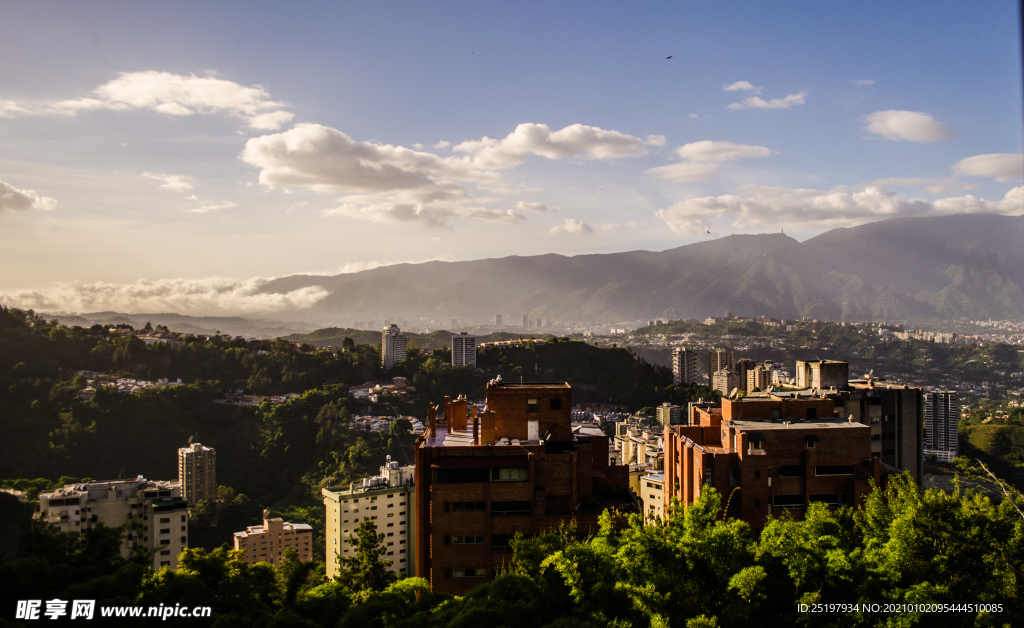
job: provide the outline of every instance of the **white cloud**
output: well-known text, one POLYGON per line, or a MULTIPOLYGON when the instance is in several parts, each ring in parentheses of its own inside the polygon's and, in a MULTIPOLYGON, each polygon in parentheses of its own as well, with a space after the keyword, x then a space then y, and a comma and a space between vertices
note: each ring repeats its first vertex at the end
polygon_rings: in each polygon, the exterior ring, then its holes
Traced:
POLYGON ((590 159, 607 159, 639 156, 645 154, 648 146, 664 146, 665 136, 650 136, 645 140, 616 131, 580 124, 574 124, 553 132, 546 124, 523 123, 502 140, 485 137, 479 140, 465 141, 455 146, 452 150, 471 154, 473 166, 489 170, 498 170, 512 168, 524 162, 530 152, 551 159, 561 159, 575 157, 590 159))
POLYGON ((727 92, 750 90, 760 92, 763 88, 755 86, 749 82, 740 80, 731 84, 724 85, 723 90, 727 92))
POLYGON ((519 201, 516 205, 517 208, 523 211, 544 212, 548 212, 549 208, 545 204, 538 202, 533 202, 519 201))
POLYGON ((595 232, 591 226, 583 222, 577 221, 573 219, 566 219, 562 225, 557 226, 550 228, 550 233, 556 235, 570 234, 573 235, 591 235, 595 232))
POLYGON ((260 289, 270 279, 256 278, 241 281, 222 277, 211 277, 199 279, 183 279, 141 280, 130 284, 73 282, 61 284, 51 289, 38 291, 22 291, 0 295, 0 300, 16 307, 50 310, 56 309, 76 311, 169 312, 198 315, 238 315, 267 313, 310 308, 329 294, 321 286, 311 286, 285 293, 260 293, 260 289))
POLYGON ((452 147, 450 142, 445 140, 441 140, 434 145, 433 148, 438 149, 443 149, 452 147))
POLYGON ((756 108, 767 109, 788 109, 795 105, 801 105, 805 103, 806 92, 800 92, 800 93, 788 95, 781 99, 777 98, 766 101, 759 96, 752 96, 745 99, 741 102, 733 103, 727 106, 730 110, 735 110, 756 108))
POLYGON ((849 226, 884 218, 971 213, 990 213, 1011 214, 1019 211, 1024 204, 1024 187, 1013 188, 1002 200, 991 201, 970 196, 952 197, 931 201, 906 198, 876 186, 855 193, 845 192, 746 186, 746 196, 728 195, 687 199, 655 213, 675 232, 684 234, 701 233, 708 229, 715 220, 724 217, 733 217, 732 226, 738 228, 769 224, 783 226, 813 224, 817 227, 849 226))
POLYGON ((698 116, 699 115, 695 113, 691 113, 686 117, 693 118, 697 118, 698 116))
MULTIPOLYGON (((421 264, 434 261, 440 261, 451 262, 456 260, 453 254, 444 254, 426 259, 412 260, 377 260, 347 263, 334 272, 323 272, 307 273, 305 274, 322 275, 347 274, 360 272, 380 267, 402 264, 421 264)), ((438 236, 431 239, 434 242, 440 243, 444 240, 438 236)))
POLYGON ((709 180, 720 166, 733 162, 741 158, 765 157, 774 154, 773 150, 762 146, 735 144, 731 142, 704 140, 683 145, 676 150, 676 154, 681 158, 679 162, 646 170, 645 172, 666 180, 678 183, 709 180))
POLYGON ((177 175, 143 172, 142 176, 146 178, 162 182, 159 188, 165 190, 177 192, 181 192, 192 189, 193 185, 190 182, 191 177, 183 175, 177 175))
POLYGON ((32 190, 20 190, 0 180, 0 213, 24 211, 29 209, 52 210, 57 206, 57 201, 51 198, 41 196, 32 190))
MULTIPOLYGON (((202 202, 198 205, 189 209, 190 213, 206 213, 236 207, 238 203, 227 201, 218 202, 214 201, 208 201, 206 202, 202 202)), ((194 196, 189 198, 189 200, 198 201, 194 196)))
POLYGON ((952 167, 955 172, 962 176, 985 177, 993 177, 997 182, 1005 183, 1024 174, 1024 154, 1020 153, 1012 154, 998 153, 971 156, 961 160, 952 167))
POLYGON ((13 117, 17 115, 74 115, 81 111, 101 110, 127 111, 134 109, 146 109, 173 116, 187 116, 197 114, 224 113, 246 121, 251 128, 265 130, 278 129, 293 118, 294 114, 283 110, 285 103, 270 100, 267 91, 260 86, 246 87, 234 82, 209 76, 183 75, 150 70, 122 73, 116 78, 93 90, 93 96, 67 100, 19 103, 11 101, 0 102, 0 117, 13 117))
POLYGON ((322 211, 323 216, 344 216, 378 223, 409 222, 421 222, 430 227, 445 227, 451 219, 458 218, 476 219, 490 222, 513 223, 526 219, 512 210, 491 209, 486 207, 457 205, 441 206, 395 202, 385 197, 376 197, 368 195, 354 195, 342 198, 340 206, 322 211))
POLYGON ((877 81, 870 79, 863 80, 852 80, 851 83, 856 86, 867 86, 874 85, 877 81))
POLYGON ((945 122, 939 122, 926 113, 900 110, 875 111, 864 118, 866 122, 865 130, 889 140, 899 141, 903 140, 929 143, 948 140, 954 136, 954 132, 948 129, 945 122))

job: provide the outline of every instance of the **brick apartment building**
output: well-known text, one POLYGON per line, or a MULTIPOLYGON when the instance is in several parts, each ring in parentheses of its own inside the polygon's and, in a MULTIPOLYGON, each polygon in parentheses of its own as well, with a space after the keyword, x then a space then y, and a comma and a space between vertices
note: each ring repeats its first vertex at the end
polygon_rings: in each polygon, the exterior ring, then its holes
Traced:
POLYGON ((234 532, 234 549, 242 551, 246 564, 253 565, 259 562, 266 562, 276 565, 280 563, 285 548, 290 547, 296 550, 300 561, 312 561, 312 547, 313 535, 311 526, 307 524, 296 524, 285 522, 280 518, 271 518, 269 508, 263 512, 263 525, 247 527, 245 531, 234 532))
POLYGON ((674 496, 684 505, 694 504, 704 486, 713 486, 723 497, 723 507, 728 503, 728 514, 746 521, 756 528, 763 527, 767 514, 779 515, 786 510, 800 518, 811 502, 823 502, 831 506, 859 504, 870 488, 869 479, 879 480, 880 460, 872 457, 871 427, 837 415, 834 400, 823 395, 778 395, 755 393, 740 399, 723 399, 720 407, 692 407, 688 425, 665 427, 665 462, 664 503, 666 508, 674 496))
POLYGON ((574 517, 582 530, 594 529, 600 510, 613 504, 598 500, 605 487, 618 487, 621 496, 614 505, 629 509, 636 503, 628 496, 627 467, 609 465, 608 438, 596 426, 571 424, 572 389, 568 383, 511 384, 493 380, 486 387, 486 404, 482 409, 462 398, 452 401, 446 397, 442 410, 432 405, 426 434, 416 442, 416 575, 430 580, 432 590, 459 595, 494 577, 496 570, 509 565, 512 555, 509 543, 515 533, 541 533, 574 517))

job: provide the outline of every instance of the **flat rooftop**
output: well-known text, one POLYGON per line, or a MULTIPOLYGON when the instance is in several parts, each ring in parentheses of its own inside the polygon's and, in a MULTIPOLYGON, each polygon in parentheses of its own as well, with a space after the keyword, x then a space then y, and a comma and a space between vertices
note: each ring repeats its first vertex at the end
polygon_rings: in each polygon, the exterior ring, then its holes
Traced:
POLYGON ((525 389, 534 388, 552 388, 571 389, 571 385, 566 382, 528 382, 516 383, 503 381, 497 382, 493 380, 487 384, 487 388, 521 388, 525 389))
POLYGON ((849 429, 869 427, 859 422, 851 422, 847 419, 826 417, 809 420, 796 419, 783 421, 761 420, 733 420, 724 424, 742 431, 754 431, 800 429, 849 429))
MULTIPOLYGON (((436 438, 429 438, 429 430, 424 433, 426 440, 423 446, 432 447, 471 447, 475 446, 473 440, 473 431, 471 426, 464 430, 449 430, 447 426, 438 425, 436 429, 436 438)), ((480 447, 488 445, 497 446, 515 446, 515 444, 526 446, 538 446, 542 445, 542 441, 538 440, 519 440, 518 443, 512 443, 511 439, 506 439, 509 444, 506 445, 499 441, 492 443, 481 443, 480 447)))

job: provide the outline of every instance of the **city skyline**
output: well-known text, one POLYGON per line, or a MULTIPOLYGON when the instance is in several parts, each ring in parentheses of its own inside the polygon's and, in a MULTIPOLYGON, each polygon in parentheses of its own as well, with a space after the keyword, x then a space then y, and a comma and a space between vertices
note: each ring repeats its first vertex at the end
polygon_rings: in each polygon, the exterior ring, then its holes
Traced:
POLYGON ((0 239, 12 263, 0 275, 0 300, 10 305, 75 310, 144 311, 159 305, 187 314, 261 314, 314 305, 323 293, 308 288, 277 296, 258 293, 266 278, 299 273, 332 274, 405 261, 461 260, 555 252, 570 255, 639 249, 660 250, 733 233, 779 232, 803 239, 830 229, 891 217, 980 212, 1019 214, 1022 207, 1020 49, 1015 2, 982 5, 865 3, 847 7, 794 4, 783 8, 725 4, 707 8, 660 5, 642 13, 611 5, 402 6, 401 12, 369 5, 287 10, 261 3, 244 16, 229 8, 184 5, 138 8, 0 4, 12 34, 1 43, 6 73, 0 92, 0 239), (51 42, 28 58, 21 53, 41 41, 51 42))

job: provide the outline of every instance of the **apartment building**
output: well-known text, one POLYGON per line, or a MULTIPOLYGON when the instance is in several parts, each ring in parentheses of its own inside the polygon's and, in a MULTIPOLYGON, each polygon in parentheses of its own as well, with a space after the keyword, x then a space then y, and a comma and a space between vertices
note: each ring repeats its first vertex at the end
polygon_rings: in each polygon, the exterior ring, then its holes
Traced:
POLYGON ((924 455, 934 455, 938 461, 950 462, 959 455, 958 440, 958 428, 960 409, 957 392, 953 391, 927 392, 924 396, 925 420, 925 432, 924 455))
POLYGON ((673 375, 673 383, 677 385, 691 384, 696 382, 699 372, 699 363, 696 351, 685 347, 678 347, 673 349, 672 357, 673 375))
POLYGON ((366 517, 374 523, 378 535, 384 535, 385 559, 391 562, 389 569, 402 577, 411 576, 415 570, 415 467, 411 465, 403 467, 389 459, 381 468, 379 475, 345 487, 332 487, 322 489, 326 513, 326 575, 333 580, 340 572, 339 557, 354 557, 357 553, 358 527, 366 517))
POLYGON ((656 417, 658 424, 663 427, 668 425, 679 424, 682 422, 682 412, 680 406, 673 405, 669 402, 665 402, 660 406, 656 406, 656 417))
POLYGON ((271 518, 269 508, 263 512, 263 525, 250 526, 244 531, 234 533, 234 549, 242 551, 246 564, 251 565, 261 562, 266 562, 276 565, 280 563, 285 548, 291 547, 295 549, 300 560, 305 562, 312 560, 312 545, 313 535, 311 526, 307 524, 296 524, 285 522, 280 518, 271 518))
POLYGON ((717 372, 723 370, 733 371, 735 366, 733 351, 727 350, 711 350, 708 355, 708 373, 712 375, 717 372))
POLYGON ((583 532, 595 529, 600 511, 613 505, 631 511, 636 502, 625 494, 628 480, 626 467, 608 465, 609 438, 596 426, 571 424, 572 389, 568 383, 508 384, 496 379, 487 384, 484 408, 463 398, 453 401, 446 397, 439 416, 437 406, 431 405, 427 432, 416 444, 416 574, 430 581, 432 590, 459 595, 493 578, 497 570, 511 563, 510 541, 515 533, 537 534, 574 518, 583 532), (601 487, 616 486, 623 490, 621 496, 601 502, 599 495, 601 487))
POLYGON ((475 368, 477 364, 476 337, 465 332, 456 335, 452 335, 452 366, 457 367, 470 365, 475 368))
POLYGON ((216 465, 216 450, 211 447, 205 447, 199 443, 193 443, 190 438, 189 447, 178 448, 178 460, 179 482, 182 492, 182 497, 191 505, 195 505, 199 500, 206 499, 213 500, 217 498, 216 465))
POLYGON ((739 388, 739 379, 733 368, 723 368, 713 372, 712 379, 712 388, 725 396, 730 395, 733 390, 739 388))
POLYGON ((181 486, 175 482, 160 481, 152 482, 139 475, 137 479, 94 482, 68 485, 55 490, 40 492, 38 518, 55 526, 63 532, 85 532, 100 524, 109 527, 130 525, 122 540, 121 554, 127 559, 135 549, 153 550, 152 566, 156 571, 164 567, 175 569, 182 549, 188 547, 188 506, 181 493, 181 486))
POLYGON ((822 395, 779 396, 766 393, 753 393, 742 399, 723 399, 719 408, 694 408, 689 425, 665 427, 665 457, 664 504, 675 497, 684 505, 695 503, 704 487, 714 487, 721 495, 729 515, 743 519, 756 528, 762 527, 767 516, 788 512, 800 518, 812 502, 821 502, 831 506, 857 505, 870 488, 870 480, 879 481, 881 461, 871 456, 871 427, 837 415, 834 400, 822 395))
POLYGON ((795 371, 795 387, 802 389, 815 389, 819 390, 833 388, 842 388, 847 386, 849 371, 848 362, 832 360, 817 360, 811 361, 797 360, 795 371))
POLYGON ((394 367, 394 365, 406 359, 407 357, 407 339, 405 335, 401 333, 400 327, 395 324, 390 324, 382 329, 382 343, 381 347, 383 368, 387 371, 394 367))
POLYGON ((642 502, 642 511, 646 520, 653 522, 663 520, 665 516, 665 476, 664 471, 650 471, 640 477, 640 488, 639 495, 642 502))

